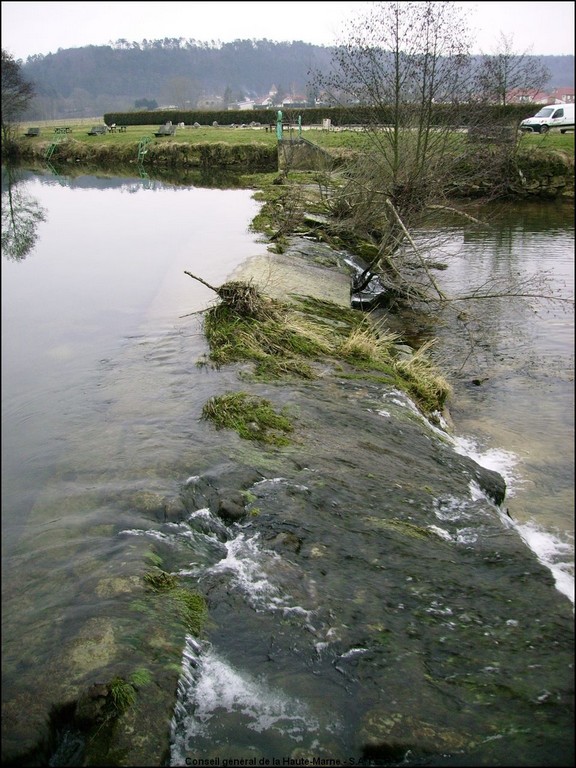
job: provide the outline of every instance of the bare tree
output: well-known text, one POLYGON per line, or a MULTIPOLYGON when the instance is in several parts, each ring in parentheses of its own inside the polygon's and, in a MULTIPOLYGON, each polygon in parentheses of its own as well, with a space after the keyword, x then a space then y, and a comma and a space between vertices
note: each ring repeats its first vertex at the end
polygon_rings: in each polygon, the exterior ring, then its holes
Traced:
POLYGON ((10 260, 21 261, 33 250, 38 237, 37 228, 39 223, 45 220, 46 212, 39 203, 37 199, 26 193, 20 186, 16 171, 7 164, 3 170, 3 179, 1 201, 1 243, 3 255, 10 260))
POLYGON ((475 83, 473 63, 468 53, 470 42, 466 13, 453 2, 429 0, 425 2, 390 2, 372 3, 368 15, 349 26, 345 43, 335 48, 330 75, 317 77, 318 86, 330 97, 355 112, 365 127, 366 144, 358 161, 347 169, 345 180, 336 190, 329 203, 342 231, 353 232, 369 257, 368 267, 355 280, 355 290, 362 290, 376 270, 388 289, 412 301, 444 298, 427 262, 410 233, 432 221, 439 208, 446 205, 456 180, 494 168, 493 177, 499 178, 508 165, 516 143, 515 132, 509 142, 472 144, 461 127, 463 103, 468 119, 476 125, 488 119, 473 102, 475 83))
POLYGON ((181 109, 188 109, 195 108, 202 91, 200 84, 194 78, 180 77, 175 77, 167 81, 162 94, 167 103, 177 106, 181 109))
POLYGON ((4 141, 8 142, 13 138, 14 126, 18 119, 25 111, 34 94, 33 86, 22 77, 20 64, 6 51, 2 49, 1 60, 1 116, 2 136, 4 141))
POLYGON ((505 106, 508 102, 511 94, 532 100, 535 94, 543 88, 550 79, 550 72, 536 57, 532 56, 528 50, 522 53, 518 53, 514 51, 512 36, 507 36, 501 33, 495 53, 483 56, 479 68, 477 77, 479 97, 485 101, 505 106))
POLYGON ((352 230, 361 238, 376 246, 376 252, 365 274, 358 279, 358 289, 375 266, 404 291, 409 286, 413 296, 424 292, 414 286, 413 271, 408 281, 398 256, 405 245, 411 253, 410 262, 419 261, 434 292, 439 293, 432 275, 410 242, 410 230, 422 224, 432 203, 439 205, 444 199, 447 186, 453 182, 455 163, 459 163, 466 148, 462 133, 456 130, 458 105, 468 99, 473 82, 465 14, 452 2, 388 2, 372 4, 371 14, 348 27, 348 41, 335 49, 333 68, 328 76, 318 78, 320 85, 332 98, 348 105, 357 104, 366 128, 366 148, 358 162, 349 169, 346 182, 333 201, 333 207, 343 226, 352 230))

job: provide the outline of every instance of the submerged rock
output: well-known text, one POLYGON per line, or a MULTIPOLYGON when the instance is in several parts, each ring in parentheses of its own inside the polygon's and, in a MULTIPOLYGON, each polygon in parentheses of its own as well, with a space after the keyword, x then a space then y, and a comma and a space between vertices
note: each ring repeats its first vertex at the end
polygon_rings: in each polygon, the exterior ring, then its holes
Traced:
MULTIPOLYGON (((573 758, 573 617, 571 604, 555 589, 553 577, 527 547, 502 508, 506 490, 503 477, 456 451, 451 437, 425 420, 405 395, 367 376, 332 369, 317 380, 274 384, 244 378, 241 386, 290 409, 295 439, 285 448, 258 446, 222 429, 206 451, 173 473, 184 478, 179 498, 152 490, 125 494, 118 506, 131 524, 151 529, 151 539, 119 540, 117 570, 83 560, 95 569, 91 593, 83 581, 84 620, 74 634, 60 615, 38 624, 32 648, 40 658, 48 626, 58 633, 61 649, 37 680, 38 661, 29 653, 12 673, 10 695, 3 705, 3 758, 6 765, 74 764, 80 754, 84 765, 168 765, 170 724, 184 682, 197 683, 203 668, 202 653, 218 652, 204 668, 203 701, 179 699, 178 712, 187 716, 185 758, 254 756, 308 758, 409 765, 571 765, 573 758), (152 555, 168 573, 183 574, 205 594, 210 618, 196 657, 183 655, 184 627, 164 594, 148 595, 141 580, 133 581, 152 555), (128 675, 147 668, 152 682, 138 690, 135 703, 91 743, 81 729, 98 728, 111 678, 128 675), (98 602, 111 615, 91 617, 93 594, 107 603, 98 602), (190 727, 199 711, 202 720, 197 730, 190 727)), ((317 282, 328 299, 332 275, 344 306, 349 299, 348 277, 331 265, 317 282)), ((71 545, 59 529, 51 535, 62 573, 68 566, 71 545)), ((26 594, 9 597, 21 613, 27 610, 26 594)), ((95 509, 100 524, 103 506, 91 502, 83 519, 95 509)), ((315 249, 315 266, 328 254, 315 249)))
MULTIPOLYGON (((282 394, 296 414, 297 445, 275 455, 275 468, 248 487, 246 470, 239 455, 236 476, 243 481, 248 517, 230 529, 235 560, 213 572, 208 582, 213 617, 219 628, 212 637, 220 652, 257 676, 267 669, 295 696, 303 697, 309 686, 322 689, 328 718, 344 717, 345 726, 328 737, 331 758, 363 760, 392 765, 501 765, 512 752, 518 765, 530 765, 536 747, 541 764, 563 765, 571 752, 569 673, 573 632, 567 600, 555 590, 552 575, 528 549, 500 506, 505 498, 504 478, 456 451, 450 436, 427 423, 401 394, 369 381, 337 379, 282 387, 282 394), (246 579, 254 568, 255 594, 241 592, 251 584, 234 582, 234 561, 246 579), (537 697, 547 689, 546 709, 537 697), (274 670, 261 665, 266 658, 274 662, 274 670)), ((300 753, 321 756, 322 737, 314 729, 300 753)), ((229 468, 222 478, 227 494, 234 471, 229 468)), ((208 471, 215 492, 220 481, 208 471)), ((204 740, 196 745, 201 755, 204 740)))

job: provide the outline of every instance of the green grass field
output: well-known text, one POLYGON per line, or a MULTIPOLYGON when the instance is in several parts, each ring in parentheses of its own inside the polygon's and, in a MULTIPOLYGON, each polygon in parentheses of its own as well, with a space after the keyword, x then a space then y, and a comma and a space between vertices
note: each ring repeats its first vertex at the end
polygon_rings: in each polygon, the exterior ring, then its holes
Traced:
MULTIPOLYGON (((266 131, 265 126, 256 127, 232 128, 225 126, 213 127, 209 126, 177 128, 174 137, 154 137, 154 133, 158 130, 158 124, 135 126, 128 126, 125 133, 116 132, 103 135, 87 136, 91 126, 104 123, 94 118, 72 122, 63 120, 27 123, 21 125, 19 135, 23 134, 31 127, 38 127, 42 130, 39 138, 29 138, 30 141, 46 140, 55 137, 55 127, 70 126, 71 132, 65 135, 71 139, 88 143, 132 144, 146 136, 153 137, 157 142, 202 143, 224 142, 231 144, 245 144, 260 143, 271 146, 277 143, 275 130, 266 131)), ((364 132, 350 129, 334 129, 326 130, 319 127, 302 128, 302 136, 325 148, 361 148, 365 139, 364 132)), ((543 135, 528 133, 519 134, 519 145, 523 148, 557 149, 574 154, 574 132, 563 134, 553 131, 543 135)), ((284 130, 284 138, 298 138, 298 128, 284 130)))

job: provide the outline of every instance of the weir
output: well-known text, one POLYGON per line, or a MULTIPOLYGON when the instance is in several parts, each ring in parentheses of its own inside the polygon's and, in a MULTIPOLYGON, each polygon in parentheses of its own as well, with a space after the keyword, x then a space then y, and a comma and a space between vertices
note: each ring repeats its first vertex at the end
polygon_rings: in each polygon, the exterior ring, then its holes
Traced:
MULTIPOLYGON (((66 226, 77 220, 91 289, 100 266, 104 291, 92 322, 73 323, 74 338, 43 343, 49 310, 61 321, 67 297, 81 295, 86 272, 67 270, 80 280, 57 301, 40 305, 43 323, 25 323, 40 304, 29 292, 39 279, 22 284, 22 263, 5 262, 13 343, 19 361, 30 355, 30 377, 37 387, 29 398, 21 367, 8 382, 16 418, 4 470, 12 470, 2 494, 14 487, 18 469, 26 492, 14 493, 5 507, 14 519, 10 557, 5 560, 6 669, 3 754, 16 765, 32 759, 22 746, 43 744, 43 763, 58 764, 54 743, 71 741, 66 726, 78 715, 96 718, 108 699, 100 694, 115 674, 139 682, 135 703, 115 723, 104 760, 105 740, 87 743, 86 764, 166 764, 177 680, 180 719, 173 737, 190 760, 261 760, 286 764, 375 759, 407 764, 571 764, 573 732, 570 692, 573 652, 573 607, 557 589, 550 572, 525 545, 503 507, 504 479, 499 465, 486 469, 482 450, 461 454, 449 435, 423 419, 409 397, 391 388, 385 375, 317 361, 318 379, 276 382, 252 378, 244 363, 214 369, 196 364, 205 347, 198 313, 181 321, 174 293, 169 299, 169 331, 117 330, 138 285, 136 278, 116 282, 128 291, 107 314, 100 306, 112 300, 109 277, 132 256, 139 281, 148 264, 166 264, 166 250, 150 242, 185 194, 188 200, 173 216, 191 234, 183 238, 188 269, 199 224, 208 210, 196 190, 157 189, 152 197, 136 176, 141 205, 156 213, 150 229, 137 207, 135 228, 125 226, 136 196, 119 194, 86 236, 87 221, 70 213, 75 194, 67 189, 66 226), (199 418, 203 402, 214 393, 244 388, 289 409, 295 423, 294 442, 279 450, 241 439, 233 430, 217 430, 199 418), (183 631, 178 606, 166 593, 149 593, 142 575, 152 570, 202 593, 209 617, 198 635, 183 631), (119 345, 98 354, 89 381, 74 379, 74 359, 91 354, 104 315, 111 314, 119 345), (64 450, 47 462, 49 439, 36 439, 45 416, 64 450), (39 463, 41 485, 32 484, 32 465, 19 459, 23 454, 39 463), (57 386, 37 368, 53 357, 57 386), (61 717, 47 734, 46 715, 55 704, 61 717), (220 515, 233 501, 239 516, 234 523, 220 515), (101 247, 101 221, 111 247, 101 247), (31 436, 21 424, 35 425, 31 436)), ((284 261, 309 258, 324 290, 349 299, 349 275, 338 273, 325 254, 292 242, 284 261)), ((62 255, 40 249, 24 266, 55 271, 62 255)), ((542 507, 549 505, 560 456, 546 462, 542 507)), ((513 358, 507 347, 504 372, 494 393, 502 401, 513 358)), ((224 245, 195 249, 205 270, 207 257, 230 253, 224 245)), ((220 205, 212 230, 224 227, 223 210, 237 211, 237 201, 220 205)), ((102 204, 104 183, 95 177, 91 210, 102 204)), ((538 267, 551 230, 533 240, 538 267)), ((485 242, 468 263, 461 253, 462 273, 478 267, 485 242)), ((505 314, 502 323, 513 352, 521 349, 505 314)), ((46 203, 65 192, 48 178, 46 203)), ((77 208, 86 211, 85 178, 77 208)), ((57 227, 55 205, 46 225, 57 227)), ((521 244, 524 264, 529 250, 524 236, 521 244)), ((485 390, 472 384, 473 397, 485 390)), ((161 237, 172 242, 169 227, 161 237)))

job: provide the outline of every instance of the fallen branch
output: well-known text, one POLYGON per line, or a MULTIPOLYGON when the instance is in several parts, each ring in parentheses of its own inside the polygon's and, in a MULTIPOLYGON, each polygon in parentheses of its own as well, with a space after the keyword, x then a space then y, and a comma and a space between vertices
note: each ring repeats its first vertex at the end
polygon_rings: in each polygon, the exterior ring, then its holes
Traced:
POLYGON ((273 310, 271 302, 264 297, 253 284, 240 281, 230 281, 217 288, 211 285, 201 278, 185 270, 184 273, 201 283, 216 293, 229 310, 242 317, 261 318, 272 316, 273 310))
POLYGON ((431 284, 442 301, 448 300, 437 284, 430 272, 417 246, 405 226, 392 201, 386 197, 385 202, 392 211, 398 223, 406 238, 412 247, 417 257, 431 284))
POLYGON ((212 286, 204 280, 201 278, 192 274, 191 272, 184 270, 185 275, 186 274, 195 280, 201 283, 210 289, 218 294, 219 290, 219 289, 212 286))

